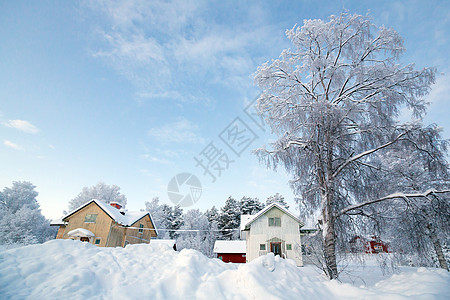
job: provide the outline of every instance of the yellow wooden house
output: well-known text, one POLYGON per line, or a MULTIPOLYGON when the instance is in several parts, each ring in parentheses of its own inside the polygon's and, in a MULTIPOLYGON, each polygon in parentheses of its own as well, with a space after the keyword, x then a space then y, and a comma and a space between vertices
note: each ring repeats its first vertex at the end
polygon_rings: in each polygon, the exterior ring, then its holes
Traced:
POLYGON ((150 239, 157 236, 157 231, 151 216, 149 212, 129 212, 122 209, 120 204, 112 201, 109 205, 99 200, 93 199, 65 216, 61 220, 51 223, 52 226, 60 226, 56 238, 59 239, 73 239, 88 242, 101 247, 110 247, 125 246, 129 244, 150 243, 150 239))

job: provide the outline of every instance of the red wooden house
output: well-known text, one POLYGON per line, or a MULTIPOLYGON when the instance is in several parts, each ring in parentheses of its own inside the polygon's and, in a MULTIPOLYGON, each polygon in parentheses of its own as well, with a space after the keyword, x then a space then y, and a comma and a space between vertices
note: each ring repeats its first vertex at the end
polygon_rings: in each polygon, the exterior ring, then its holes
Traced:
POLYGON ((239 263, 246 263, 246 240, 232 240, 234 241, 216 240, 214 247, 214 253, 216 253, 217 257, 224 262, 239 263))
POLYGON ((370 238, 366 238, 358 236, 356 236, 350 240, 350 246, 351 252, 356 253, 364 252, 367 253, 374 253, 372 254, 381 253, 389 253, 388 246, 388 244, 384 242, 379 238, 376 236, 371 236, 370 238))

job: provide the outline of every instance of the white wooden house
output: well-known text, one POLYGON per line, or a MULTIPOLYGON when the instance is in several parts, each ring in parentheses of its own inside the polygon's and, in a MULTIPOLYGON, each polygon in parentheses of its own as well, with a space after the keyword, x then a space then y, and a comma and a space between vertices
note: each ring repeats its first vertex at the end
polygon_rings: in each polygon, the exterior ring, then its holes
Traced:
POLYGON ((241 238, 246 240, 246 261, 248 262, 260 256, 265 255, 271 252, 284 258, 292 259, 297 262, 297 266, 303 266, 300 235, 300 228, 305 225, 292 213, 277 203, 273 203, 254 215, 241 215, 241 238))

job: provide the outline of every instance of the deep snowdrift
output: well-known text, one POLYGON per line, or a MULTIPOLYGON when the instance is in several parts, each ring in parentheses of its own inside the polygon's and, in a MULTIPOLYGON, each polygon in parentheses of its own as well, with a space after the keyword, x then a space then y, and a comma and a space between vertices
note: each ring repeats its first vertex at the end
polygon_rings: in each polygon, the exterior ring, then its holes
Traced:
POLYGON ((193 250, 173 251, 170 247, 163 245, 130 245, 125 248, 99 248, 90 244, 67 240, 55 240, 41 245, 35 245, 7 250, 0 253, 0 294, 2 299, 136 299, 142 297, 148 299, 330 299, 404 299, 412 296, 416 299, 450 299, 450 277, 447 271, 421 268, 416 269, 412 272, 395 275, 368 288, 358 287, 333 281, 328 281, 308 267, 297 268, 294 262, 269 255, 260 258, 248 264, 238 265, 226 264, 216 259, 210 259, 193 250))

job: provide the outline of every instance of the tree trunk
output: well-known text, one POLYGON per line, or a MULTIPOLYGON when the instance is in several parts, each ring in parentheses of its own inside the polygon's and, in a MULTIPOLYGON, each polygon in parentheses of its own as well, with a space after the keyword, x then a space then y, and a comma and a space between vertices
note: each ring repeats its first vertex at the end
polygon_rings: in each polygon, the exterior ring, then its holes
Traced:
POLYGON ((430 222, 427 226, 427 228, 429 231, 429 235, 434 247, 439 263, 440 267, 441 268, 446 270, 449 271, 448 265, 442 250, 442 247, 436 233, 434 228, 430 222))
MULTIPOLYGON (((325 273, 328 275, 329 279, 336 279, 338 276, 335 248, 336 250, 335 219, 333 205, 333 175, 332 161, 333 157, 332 150, 332 145, 330 142, 330 135, 329 137, 330 130, 325 132, 325 142, 328 146, 326 151, 322 152, 321 149, 317 149, 317 155, 318 153, 316 164, 322 206, 323 234, 322 238, 324 259, 325 265, 323 268, 325 273)), ((320 136, 320 125, 318 128, 318 136, 320 136)), ((318 144, 320 144, 320 140, 319 138, 318 144)))
MULTIPOLYGON (((335 222, 336 218, 334 214, 334 188, 333 167, 332 163, 333 159, 333 149, 334 145, 331 141, 330 134, 333 129, 328 127, 326 131, 326 135, 325 139, 327 147, 326 148, 326 176, 324 176, 324 189, 325 193, 322 196, 326 202, 324 218, 324 224, 326 227, 324 231, 324 250, 325 260, 328 276, 331 279, 336 279, 338 275, 336 256, 336 245, 335 222)), ((326 115, 331 118, 329 114, 326 115)))
POLYGON ((335 238, 334 219, 332 218, 325 222, 324 223, 323 241, 324 245, 324 253, 326 268, 326 272, 330 280, 331 279, 336 279, 338 276, 336 257, 335 248, 335 238))
POLYGON ((336 242, 335 227, 335 217, 333 211, 332 201, 333 195, 328 186, 325 185, 323 191, 325 191, 321 196, 325 204, 322 212, 323 220, 323 244, 325 263, 325 271, 330 279, 336 279, 338 275, 336 257, 336 247, 335 240, 336 242))

